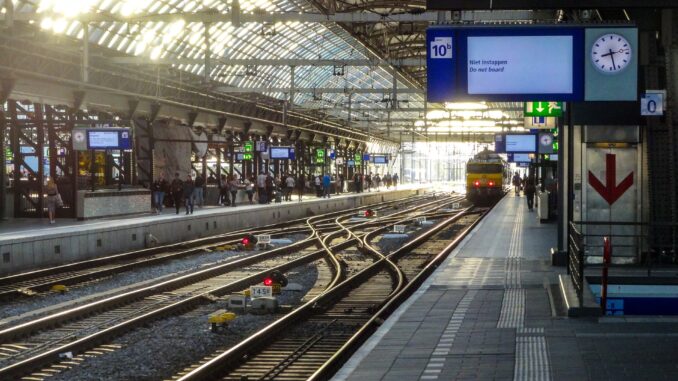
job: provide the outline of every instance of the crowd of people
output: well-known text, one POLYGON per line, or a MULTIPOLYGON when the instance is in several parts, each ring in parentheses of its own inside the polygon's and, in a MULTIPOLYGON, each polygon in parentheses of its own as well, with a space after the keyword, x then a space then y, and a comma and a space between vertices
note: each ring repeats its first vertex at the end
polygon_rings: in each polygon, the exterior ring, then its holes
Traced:
MULTIPOLYGON (((206 181, 199 173, 194 179, 190 174, 182 179, 179 173, 175 173, 174 178, 169 180, 160 175, 151 185, 153 207, 155 213, 161 213, 167 201, 174 206, 177 215, 184 205, 186 215, 193 214, 195 207, 202 208, 206 202, 206 187, 208 183, 218 185, 218 197, 215 205, 236 207, 239 193, 244 192, 248 203, 268 204, 272 202, 292 201, 293 194, 297 194, 297 200, 301 201, 306 193, 314 191, 317 197, 329 199, 332 193, 338 194, 346 191, 346 180, 344 174, 334 175, 327 173, 322 175, 308 176, 304 174, 295 175, 291 173, 275 176, 266 171, 248 178, 240 178, 237 174, 223 175, 218 180, 211 175, 206 181)), ((366 175, 358 174, 353 175, 354 191, 358 193, 374 189, 378 191, 382 187, 389 189, 397 186, 399 178, 397 174, 386 174, 382 177, 371 173, 366 175)))

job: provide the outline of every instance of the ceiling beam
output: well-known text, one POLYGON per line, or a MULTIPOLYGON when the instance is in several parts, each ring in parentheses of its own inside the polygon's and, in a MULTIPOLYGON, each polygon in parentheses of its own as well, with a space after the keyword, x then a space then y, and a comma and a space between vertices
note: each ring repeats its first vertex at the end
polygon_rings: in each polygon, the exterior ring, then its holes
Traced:
MULTIPOLYGON (((331 59, 238 59, 222 58, 213 66, 366 66, 371 67, 380 66, 384 66, 388 67, 392 66, 401 67, 405 66, 426 67, 426 60, 423 56, 422 58, 388 59, 389 60, 331 59)), ((176 58, 168 58, 153 60, 147 57, 139 56, 125 56, 123 57, 104 57, 110 62, 116 64, 181 65, 185 65, 204 64, 204 59, 176 58)))
MULTIPOLYGON (((393 94, 393 88, 376 89, 364 88, 294 88, 294 93, 329 94, 393 94)), ((286 93, 290 91, 290 87, 259 87, 247 88, 221 86, 214 88, 214 91, 225 93, 286 93)), ((401 94, 423 94, 426 90, 410 88, 400 88, 396 91, 401 94)))
MULTIPOLYGON (((133 23, 156 22, 169 22, 180 20, 203 23, 232 22, 235 18, 239 18, 239 24, 252 23, 275 23, 280 22, 364 24, 369 23, 434 23, 439 21, 439 14, 435 11, 431 11, 419 13, 403 13, 388 15, 369 12, 339 12, 332 14, 290 12, 286 13, 235 13, 228 11, 209 10, 198 12, 179 12, 156 14, 133 15, 127 17, 118 14, 89 12, 81 13, 68 19, 84 22, 133 23)), ((540 5, 520 8, 510 7, 505 10, 490 12, 464 12, 461 16, 461 21, 489 21, 493 20, 512 21, 530 20, 535 18, 531 9, 552 9, 540 5)), ((37 13, 31 12, 15 12, 10 15, 0 14, 0 21, 39 21, 47 17, 62 18, 63 14, 46 12, 37 13)), ((486 3, 492 0, 472 0, 438 1, 430 0, 428 2, 446 4, 461 3, 466 7, 445 8, 458 10, 465 9, 471 10, 500 9, 500 7, 488 8, 482 5, 475 6, 475 3, 486 3)), ((493 0, 497 3, 521 1, 519 0, 493 0)), ((674 0, 650 0, 649 3, 664 2, 670 2, 674 0)), ((609 0, 592 0, 592 2, 601 3, 609 2, 609 0)), ((596 5, 577 8, 601 8, 596 5)), ((624 8, 616 5, 619 1, 614 1, 614 8, 624 8)), ((553 2, 557 0, 547 0, 538 4, 553 2)), ((625 0, 628 1, 649 2, 644 0, 625 0)), ((565 4, 569 1, 558 1, 565 4)), ((555 7, 562 8, 566 6, 555 7)))

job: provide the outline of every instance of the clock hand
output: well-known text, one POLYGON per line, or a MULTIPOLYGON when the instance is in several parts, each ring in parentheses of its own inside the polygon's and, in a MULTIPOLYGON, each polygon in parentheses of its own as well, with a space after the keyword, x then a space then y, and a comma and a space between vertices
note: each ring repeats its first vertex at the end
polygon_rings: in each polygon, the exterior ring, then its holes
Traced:
POLYGON ((613 54, 611 50, 610 49, 611 56, 613 67, 613 69, 617 70, 615 69, 617 68, 614 60, 614 52, 613 54))

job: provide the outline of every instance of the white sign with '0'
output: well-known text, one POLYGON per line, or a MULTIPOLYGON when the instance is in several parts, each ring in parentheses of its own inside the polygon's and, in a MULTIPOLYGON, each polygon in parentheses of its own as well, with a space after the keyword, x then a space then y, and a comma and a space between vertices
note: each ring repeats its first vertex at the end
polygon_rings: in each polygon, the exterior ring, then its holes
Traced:
POLYGON ((272 297, 273 294, 271 286, 251 286, 250 289, 250 297, 253 299, 263 297, 272 297))

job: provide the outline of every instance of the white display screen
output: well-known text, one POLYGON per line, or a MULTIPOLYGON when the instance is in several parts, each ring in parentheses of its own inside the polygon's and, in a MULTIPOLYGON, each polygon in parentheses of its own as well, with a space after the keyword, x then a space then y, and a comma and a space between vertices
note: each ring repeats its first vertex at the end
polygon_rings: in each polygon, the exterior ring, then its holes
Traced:
POLYGON ((568 94, 573 93, 574 70, 573 66, 574 40, 573 36, 474 36, 467 39, 468 45, 468 94, 568 94))
POLYGON ((387 164, 387 160, 385 156, 375 156, 373 157, 374 161, 374 164, 387 164))
POLYGON ((88 143, 90 148, 93 149, 101 148, 103 149, 120 146, 119 141, 119 133, 116 131, 93 131, 89 130, 88 133, 88 143))
POLYGON ((506 135, 506 152, 512 152, 535 153, 536 151, 537 135, 521 134, 519 135, 506 135))
POLYGON ((517 153, 513 154, 513 161, 517 163, 522 162, 531 162, 531 160, 529 156, 529 154, 523 153, 517 153))
POLYGON ((549 155, 549 160, 552 161, 558 161, 558 154, 553 154, 549 155))
POLYGON ((273 159, 289 159, 289 148, 287 147, 271 147, 270 150, 270 158, 273 159))

